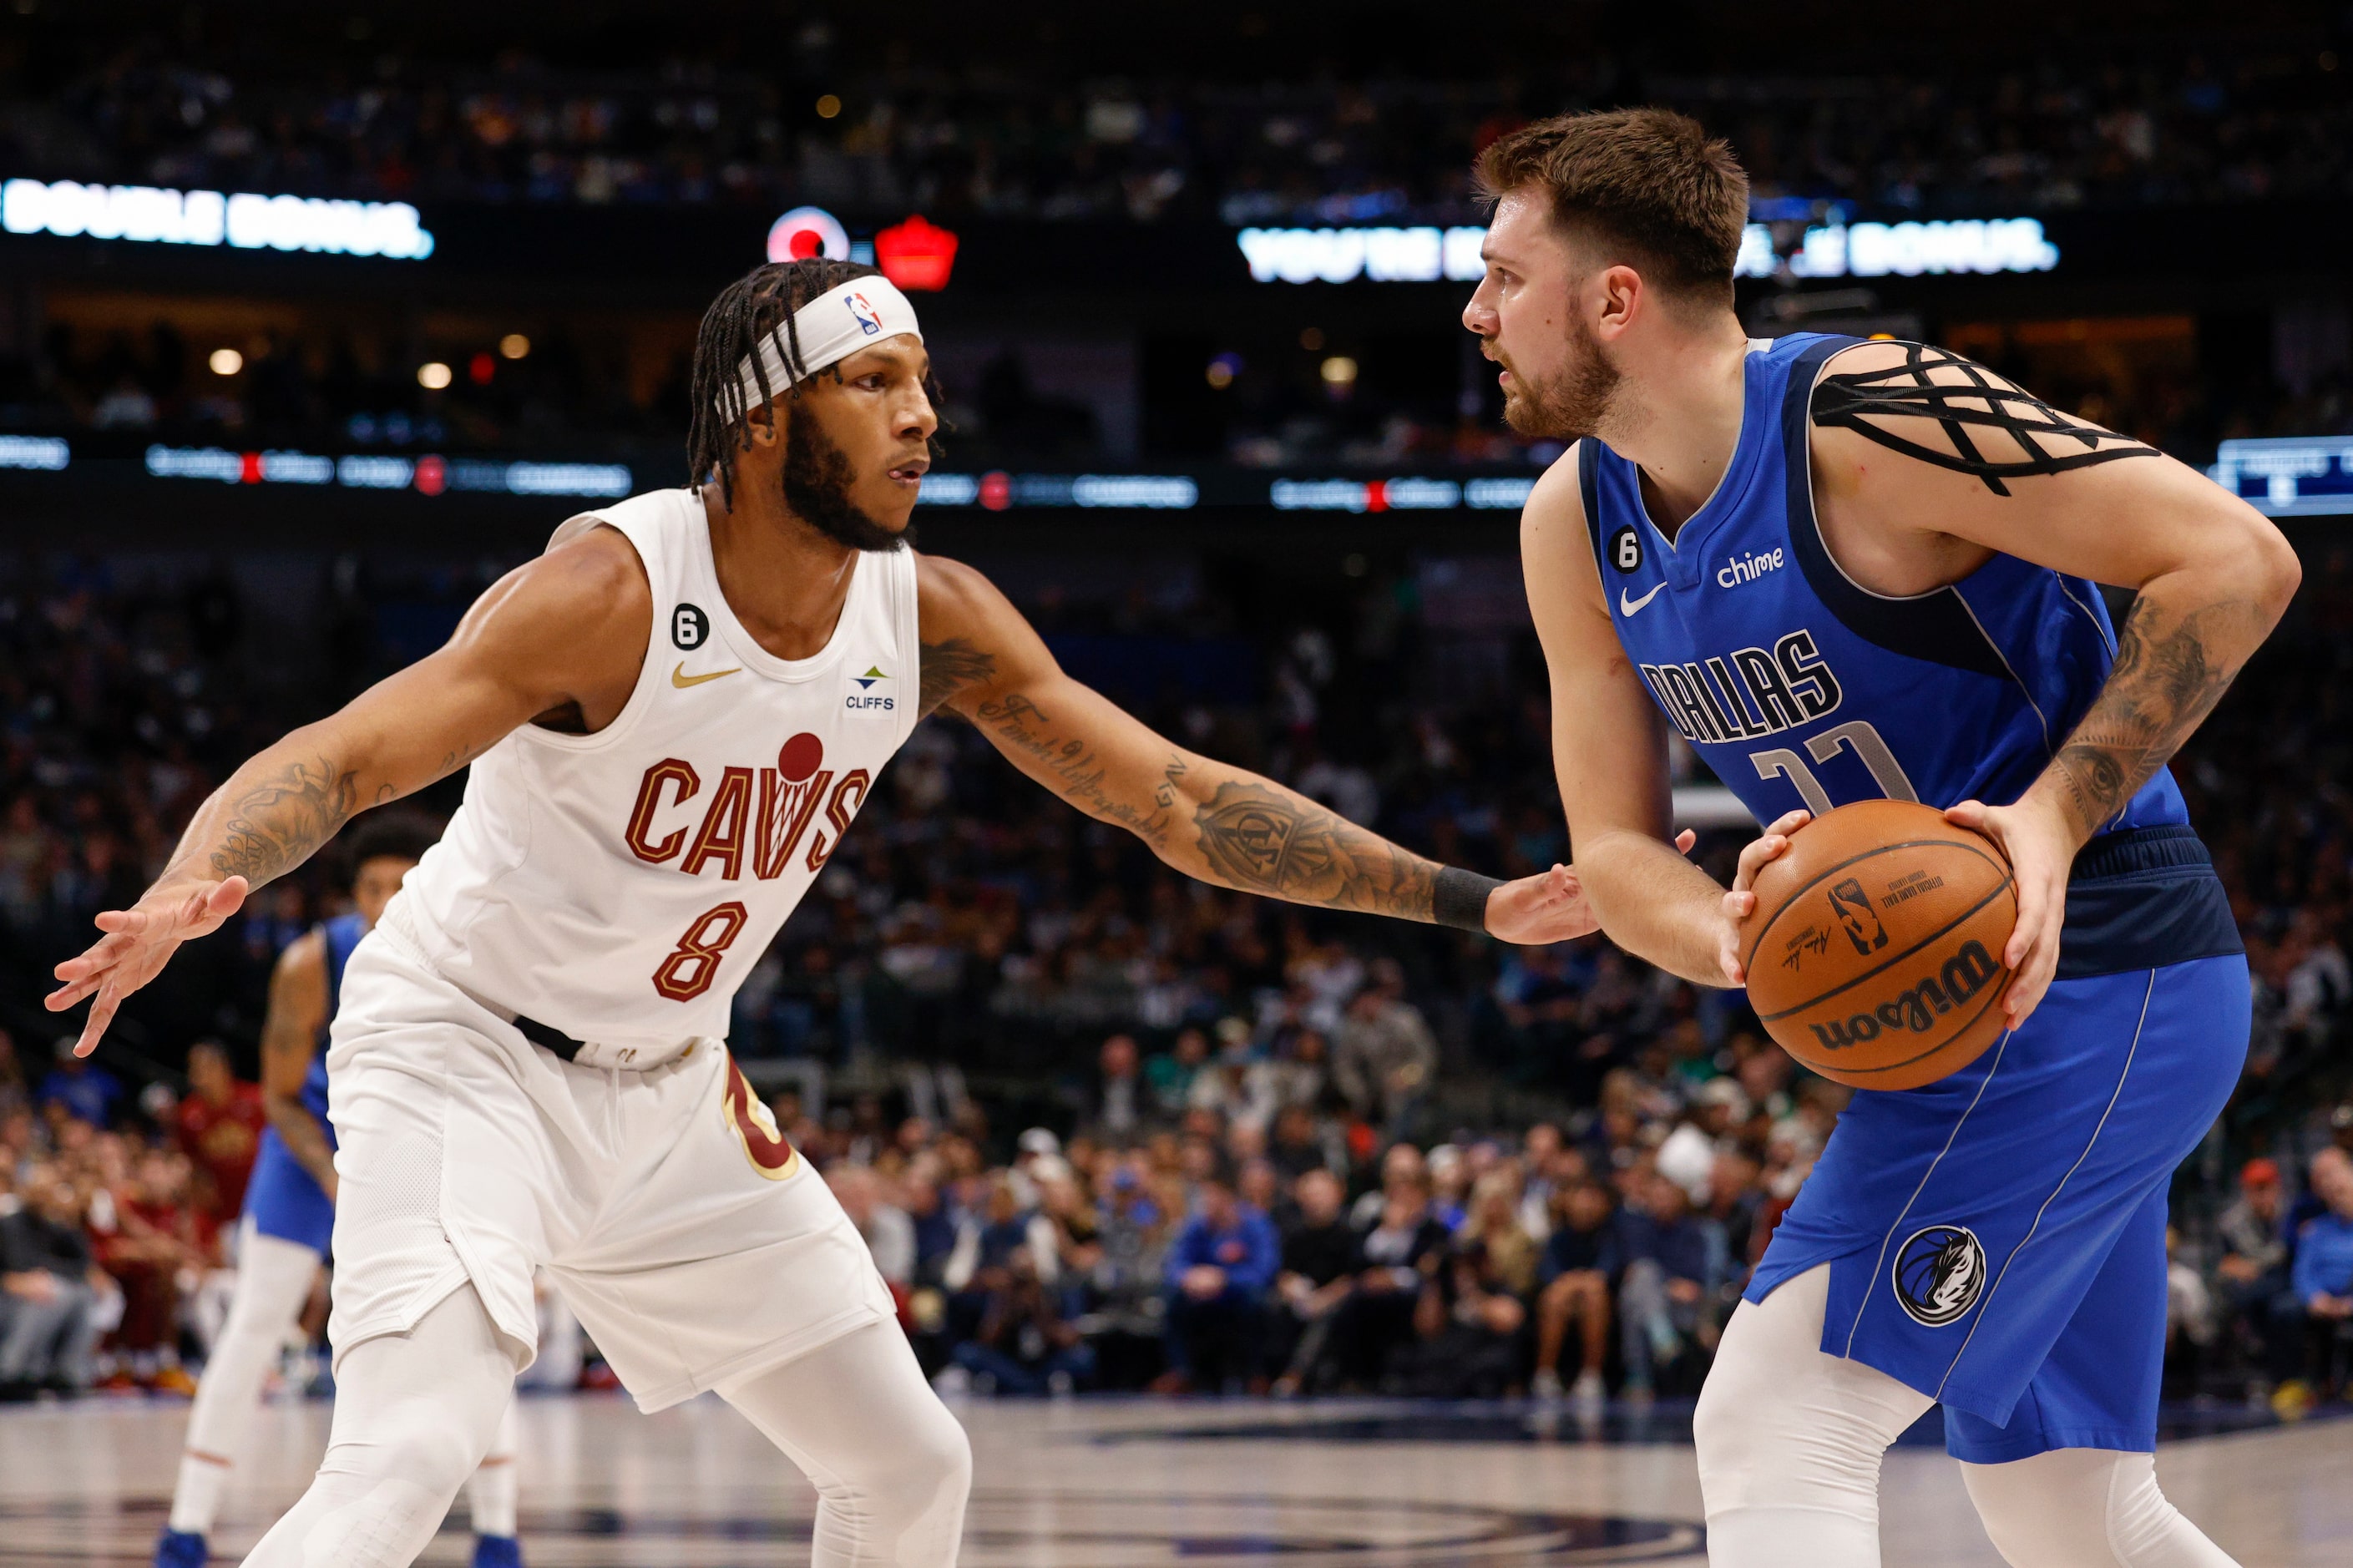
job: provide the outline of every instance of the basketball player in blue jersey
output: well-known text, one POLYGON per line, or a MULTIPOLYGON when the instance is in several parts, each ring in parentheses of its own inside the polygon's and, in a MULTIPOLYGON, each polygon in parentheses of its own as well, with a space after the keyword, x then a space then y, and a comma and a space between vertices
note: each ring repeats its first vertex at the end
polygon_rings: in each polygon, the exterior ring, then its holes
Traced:
MULTIPOLYGON (((350 836, 353 910, 327 921, 287 947, 273 970, 262 1038, 264 1093, 269 1120, 248 1188, 232 1302, 195 1398, 169 1519, 154 1552, 154 1568, 201 1568, 223 1492, 245 1442, 267 1373, 309 1298, 331 1241, 336 1189, 335 1135, 329 1116, 325 1048, 329 1025, 339 1008, 345 963, 437 835, 415 817, 372 816, 350 836)), ((475 1536, 473 1568, 519 1568, 512 1408, 467 1491, 475 1536)))
POLYGON ((1495 206, 1483 277, 1463 318, 1496 362, 1514 428, 1577 443, 1538 483, 1523 518, 1525 574, 1553 687, 1555 758, 1579 873, 1601 927, 1623 947, 1696 984, 1741 984, 1735 928, 1754 905, 1749 880, 1818 812, 1869 797, 1917 799, 1997 840, 2018 878, 2004 1037, 1968 1068, 1925 1089, 1858 1092, 1769 1247, 1725 1334, 1694 1420, 1712 1563, 1719 1568, 1863 1568, 1880 1563, 1876 1493, 1881 1451, 1936 1401, 1988 1533, 2014 1568, 2223 1568, 2232 1561, 2162 1497, 2151 1461, 2166 1307, 2164 1236, 2168 1179, 2226 1101, 2248 1043, 2248 972, 2225 898, 2165 765, 2274 624, 2300 579, 2295 554, 2267 521, 2185 466, 2050 406, 1977 364, 1926 345, 1813 335, 1748 341, 1732 308, 1747 184, 1729 149, 1679 115, 1647 110, 1566 117, 1522 129, 1482 153, 1479 177, 1495 206), (1743 854, 1729 892, 1669 847, 1668 740, 1683 738, 1767 828, 1743 854), (2122 626, 2113 626, 2095 583, 2137 592, 2122 626))

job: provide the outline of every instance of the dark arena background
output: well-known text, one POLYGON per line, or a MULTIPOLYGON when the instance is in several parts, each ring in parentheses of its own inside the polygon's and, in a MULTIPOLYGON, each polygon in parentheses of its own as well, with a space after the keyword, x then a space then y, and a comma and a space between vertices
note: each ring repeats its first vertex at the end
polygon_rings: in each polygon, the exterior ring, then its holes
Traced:
MULTIPOLYGON (((2254 975, 2253 1041, 2242 1086, 2174 1182, 2161 1476, 2170 1495, 2247 1568, 2353 1561, 2353 1328, 2307 1310, 2300 1253, 2353 1261, 2353 1191, 2333 1203, 2308 1173, 2353 1143, 2353 11, 2327 3, 1409 5, 735 4, 0 0, 0 1338, 33 1267, 5 1250, 23 1215, 70 1213, 89 1242, 104 1330, 86 1367, 28 1363, 0 1394, 0 1563, 146 1563, 171 1491, 187 1402, 221 1322, 250 1133, 232 1112, 256 1075, 272 963, 346 901, 343 846, 269 886, 131 1002, 91 1062, 65 1060, 47 974, 155 875, 193 807, 250 752, 441 644, 472 598, 576 510, 686 479, 687 366, 702 306, 759 261, 818 254, 875 261, 919 306, 951 427, 915 510, 922 547, 984 568, 1071 669, 1186 744, 1266 773, 1425 854, 1505 877, 1569 858, 1516 545, 1519 506, 1558 447, 1514 439, 1460 311, 1482 268, 1472 158, 1500 133, 1563 110, 1662 103, 1731 139, 1754 182, 1736 303, 1753 337, 1822 330, 1934 341, 2195 467, 2283 522, 2306 574, 2288 617, 2174 766, 2231 894, 2254 975)), ((1739 994, 1694 989, 1593 939, 1542 950, 1210 890, 1018 778, 960 721, 923 722, 735 1003, 730 1049, 872 1244, 925 1369, 976 1439, 967 1564, 1455 1565, 1704 1561, 1690 1412, 1725 1316, 1845 1101, 1766 1041, 1739 994), (1171 1360, 1166 1292, 1200 1181, 1226 1175, 1282 1245, 1242 1332, 1171 1360), (1403 1226, 1412 1286, 1366 1258, 1363 1234, 1403 1226), (1362 1268, 1330 1333, 1298 1297, 1362 1268), (1597 1224, 1615 1237, 1597 1281, 1577 1247, 1597 1224)), ((640 1416, 553 1296, 522 1411, 521 1540, 534 1564, 805 1563, 815 1494, 716 1399, 640 1416)), ((282 1358, 211 1549, 233 1562, 301 1489, 327 1427, 323 1288, 282 1358)), ((1890 1568, 1997 1564, 1929 1415, 1888 1458, 1883 1530, 1890 1568)), ((1681 747, 1674 806, 1722 878, 1755 825, 1681 747)), ((427 1560, 464 1561, 462 1506, 427 1560)), ((463 774, 415 803, 446 818, 463 774)))

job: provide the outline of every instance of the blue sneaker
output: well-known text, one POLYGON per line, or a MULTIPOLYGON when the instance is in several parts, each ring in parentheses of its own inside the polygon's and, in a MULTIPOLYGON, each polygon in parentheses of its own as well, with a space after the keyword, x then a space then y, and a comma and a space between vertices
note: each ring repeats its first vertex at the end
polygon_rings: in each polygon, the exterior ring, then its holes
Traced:
POLYGON ((153 1568, 203 1568, 208 1559, 206 1541, 203 1535, 174 1531, 167 1527, 159 1539, 154 1552, 153 1568))
POLYGON ((523 1568, 518 1539, 507 1536, 478 1535, 471 1562, 472 1568, 523 1568))

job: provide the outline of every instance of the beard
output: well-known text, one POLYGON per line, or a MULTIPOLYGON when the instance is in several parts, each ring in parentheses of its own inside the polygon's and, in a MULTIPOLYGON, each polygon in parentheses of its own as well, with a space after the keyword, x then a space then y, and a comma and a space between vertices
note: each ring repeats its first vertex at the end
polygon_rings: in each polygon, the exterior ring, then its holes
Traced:
POLYGON ((1623 374, 1609 360, 1588 325, 1579 318, 1571 328, 1568 362, 1558 375, 1541 383, 1514 373, 1515 388, 1506 395, 1504 416, 1512 431, 1525 437, 1571 441, 1597 435, 1609 416, 1623 374))
POLYGON ((811 412, 803 408, 787 420, 781 480, 783 499, 787 510, 835 542, 862 552, 887 552, 909 547, 915 537, 912 523, 895 531, 878 521, 850 499, 856 475, 846 453, 825 434, 811 412))

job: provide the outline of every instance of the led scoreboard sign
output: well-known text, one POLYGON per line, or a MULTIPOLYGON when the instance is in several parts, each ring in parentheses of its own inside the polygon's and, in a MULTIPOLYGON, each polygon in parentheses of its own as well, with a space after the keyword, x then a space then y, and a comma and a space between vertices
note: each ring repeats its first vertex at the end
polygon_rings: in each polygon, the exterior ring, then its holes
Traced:
POLYGON ((421 226, 418 210, 404 202, 366 202, 223 192, 13 178, 0 184, 0 229, 9 234, 319 253, 421 261, 434 252, 434 236, 421 226))

